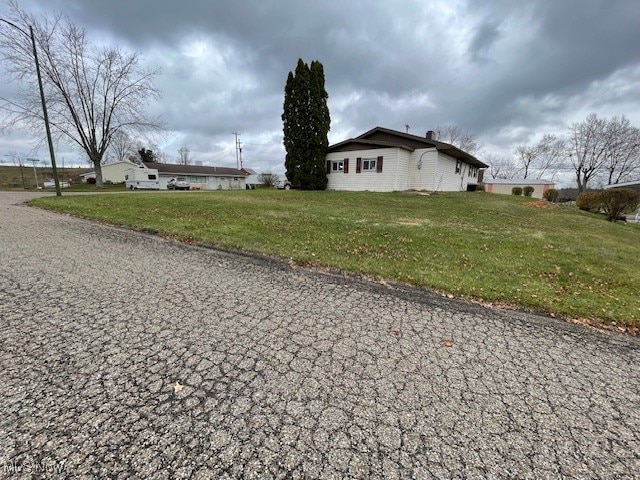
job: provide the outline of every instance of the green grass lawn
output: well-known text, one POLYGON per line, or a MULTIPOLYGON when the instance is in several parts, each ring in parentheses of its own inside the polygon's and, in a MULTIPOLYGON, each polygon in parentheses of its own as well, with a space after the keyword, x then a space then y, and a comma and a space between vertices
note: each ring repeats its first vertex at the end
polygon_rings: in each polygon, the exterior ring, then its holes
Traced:
POLYGON ((179 239, 277 256, 300 264, 331 268, 404 282, 486 302, 515 305, 572 317, 635 327, 640 325, 640 226, 608 222, 601 216, 580 211, 574 207, 539 208, 529 199, 475 192, 433 194, 276 191, 267 189, 254 191, 122 194, 43 198, 32 201, 34 205, 126 226, 157 231, 179 239))

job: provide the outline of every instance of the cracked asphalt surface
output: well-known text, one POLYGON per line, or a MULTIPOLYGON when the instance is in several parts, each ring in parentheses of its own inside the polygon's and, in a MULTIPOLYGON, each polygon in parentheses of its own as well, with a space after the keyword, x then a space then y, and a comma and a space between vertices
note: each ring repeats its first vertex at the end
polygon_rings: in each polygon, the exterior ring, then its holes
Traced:
POLYGON ((27 194, 0 192, 0 477, 11 478, 495 478, 637 478, 640 471, 640 338, 599 331, 538 316, 485 308, 411 289, 393 288, 287 266, 283 263, 186 245, 156 237, 22 206, 27 194))

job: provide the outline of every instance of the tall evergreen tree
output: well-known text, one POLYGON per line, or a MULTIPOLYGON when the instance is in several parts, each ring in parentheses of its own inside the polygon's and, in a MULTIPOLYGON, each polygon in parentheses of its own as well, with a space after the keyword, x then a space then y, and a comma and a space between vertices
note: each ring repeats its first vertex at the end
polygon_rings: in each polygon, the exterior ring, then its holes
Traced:
POLYGON ((330 117, 327 103, 328 95, 325 88, 325 81, 323 67, 319 61, 313 61, 310 67, 299 58, 295 73, 289 72, 285 87, 284 110, 282 115, 284 136, 284 145, 287 153, 285 163, 287 177, 295 185, 299 185, 303 189, 322 190, 326 188, 327 180, 325 165, 325 159, 328 146, 328 134, 330 127, 330 117))

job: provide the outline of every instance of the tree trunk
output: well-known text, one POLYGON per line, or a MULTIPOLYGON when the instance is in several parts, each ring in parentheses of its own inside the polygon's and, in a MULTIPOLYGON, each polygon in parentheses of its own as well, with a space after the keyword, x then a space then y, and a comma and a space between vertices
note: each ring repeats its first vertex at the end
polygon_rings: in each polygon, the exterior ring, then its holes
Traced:
POLYGON ((576 177, 577 183, 578 193, 580 193, 584 192, 585 188, 582 182, 580 171, 579 170, 576 174, 577 178, 576 177))
POLYGON ((101 158, 93 157, 91 159, 93 163, 96 176, 96 187, 99 188, 103 188, 104 185, 103 180, 102 171, 101 158))

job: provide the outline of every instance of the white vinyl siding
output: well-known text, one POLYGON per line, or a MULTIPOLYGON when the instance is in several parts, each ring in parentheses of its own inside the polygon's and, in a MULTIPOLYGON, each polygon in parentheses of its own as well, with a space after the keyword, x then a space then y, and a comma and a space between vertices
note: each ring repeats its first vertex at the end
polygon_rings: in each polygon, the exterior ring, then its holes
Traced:
POLYGON ((349 166, 348 173, 331 171, 327 175, 328 181, 327 190, 376 191, 391 191, 398 190, 396 183, 396 170, 401 148, 389 148, 365 150, 334 152, 327 155, 326 159, 333 167, 333 162, 340 162, 349 159, 349 166), (375 160, 376 165, 370 170, 364 171, 364 159, 369 160, 375 160), (383 157, 382 172, 378 173, 376 169, 378 162, 378 157, 383 157), (357 158, 361 159, 362 165, 361 172, 357 174, 357 158))
POLYGON ((434 191, 436 183, 434 179, 436 174, 438 151, 434 148, 429 148, 425 149, 421 149, 411 152, 409 163, 408 175, 409 179, 408 184, 408 189, 434 191), (421 160, 420 169, 418 166, 421 160))
POLYGON ((196 187, 202 190, 214 190, 245 189, 246 181, 246 177, 233 177, 209 175, 177 175, 169 173, 160 173, 159 179, 160 183, 160 189, 165 190, 167 187, 167 182, 172 178, 182 177, 186 179, 190 184, 192 188, 196 187))
POLYGON ((133 168, 137 168, 140 166, 131 162, 118 162, 112 164, 102 165, 102 170, 103 182, 120 183, 125 182, 125 171, 133 168))
POLYGON ((390 191, 420 190, 433 191, 465 191, 468 183, 477 184, 477 175, 472 177, 473 167, 465 162, 448 155, 441 152, 434 148, 426 148, 410 151, 403 148, 394 147, 364 150, 332 152, 325 157, 331 169, 327 175, 328 181, 327 190, 345 190, 360 191, 364 190, 385 192, 390 191), (383 157, 383 172, 378 174, 375 170, 365 170, 365 161, 376 160, 379 156, 383 157), (343 162, 346 158, 349 162, 348 173, 333 170, 334 162, 343 162), (361 173, 357 173, 357 158, 361 158, 361 173), (455 173, 458 164, 459 172, 455 173))
POLYGON ((471 178, 472 182, 469 182, 470 178, 470 165, 463 161, 457 159, 439 151, 438 162, 437 182, 441 184, 437 190, 448 191, 466 191, 468 183, 478 183, 475 179, 471 178), (459 166, 459 173, 456 172, 459 166))

